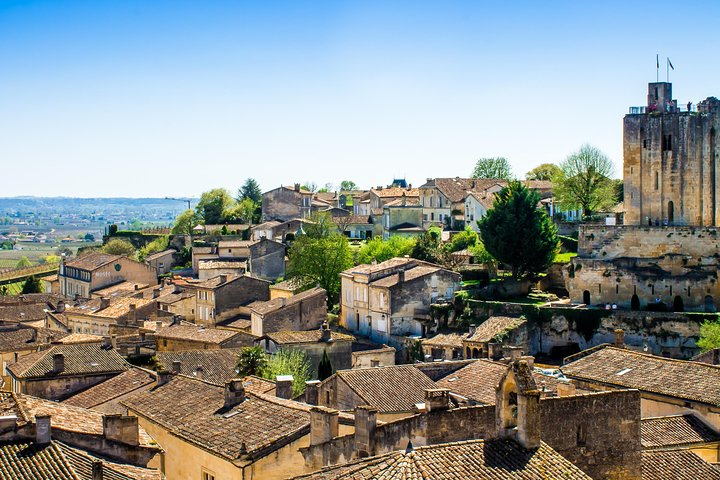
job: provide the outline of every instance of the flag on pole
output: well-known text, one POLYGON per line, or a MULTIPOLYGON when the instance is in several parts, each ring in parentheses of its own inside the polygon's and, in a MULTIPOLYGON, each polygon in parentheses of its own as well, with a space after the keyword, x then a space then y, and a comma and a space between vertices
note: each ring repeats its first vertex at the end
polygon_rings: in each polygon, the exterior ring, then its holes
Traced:
POLYGON ((674 67, 669 59, 669 57, 667 57, 667 61, 670 68, 674 70, 674 67))

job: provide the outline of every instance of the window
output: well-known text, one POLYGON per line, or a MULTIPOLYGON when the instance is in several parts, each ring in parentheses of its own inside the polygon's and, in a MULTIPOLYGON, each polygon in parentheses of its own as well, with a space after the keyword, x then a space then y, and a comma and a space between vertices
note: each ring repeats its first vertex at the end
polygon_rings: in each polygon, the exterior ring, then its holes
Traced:
POLYGON ((659 172, 655 172, 655 190, 658 190, 659 188, 659 172))
POLYGON ((650 147, 650 141, 648 139, 644 139, 643 142, 643 148, 645 149, 649 149, 650 147))
POLYGON ((379 367, 379 361, 377 360, 371 360, 371 367, 379 367))
POLYGON ((672 150, 672 135, 664 135, 663 138, 662 151, 668 151, 672 150))
POLYGON ((203 470, 201 480, 216 480, 216 479, 215 475, 209 472, 203 470))

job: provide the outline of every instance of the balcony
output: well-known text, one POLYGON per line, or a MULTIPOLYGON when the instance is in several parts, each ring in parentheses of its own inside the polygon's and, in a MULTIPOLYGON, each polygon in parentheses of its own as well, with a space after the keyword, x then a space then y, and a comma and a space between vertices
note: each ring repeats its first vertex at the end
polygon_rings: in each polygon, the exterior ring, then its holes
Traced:
POLYGON ((655 106, 633 106, 629 107, 629 114, 641 114, 661 112, 668 113, 678 113, 697 112, 697 105, 695 104, 678 105, 676 101, 675 103, 666 105, 664 110, 655 106))

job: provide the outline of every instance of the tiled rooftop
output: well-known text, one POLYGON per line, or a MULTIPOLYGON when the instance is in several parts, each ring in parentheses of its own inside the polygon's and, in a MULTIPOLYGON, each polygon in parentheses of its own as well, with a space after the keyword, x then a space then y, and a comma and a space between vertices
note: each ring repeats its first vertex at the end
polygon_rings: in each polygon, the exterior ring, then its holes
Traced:
POLYGON ((401 197, 403 194, 407 197, 419 197, 419 191, 417 188, 413 188, 389 187, 379 189, 371 189, 371 192, 382 198, 388 198, 401 197))
POLYGON ((644 451, 642 454, 642 480, 720 480, 720 469, 708 463, 697 455, 687 450, 680 450, 676 451, 644 451))
POLYGON ((401 412, 409 412, 414 411, 415 405, 425 401, 425 389, 435 389, 439 387, 431 379, 412 365, 399 365, 393 366, 346 370, 340 370, 334 374, 348 385, 365 403, 378 409, 380 413, 401 412))
POLYGON ((92 408, 105 403, 136 390, 154 383, 156 378, 149 373, 138 368, 132 368, 127 371, 87 389, 68 398, 63 403, 74 406, 85 408, 92 408))
POLYGON ((408 479, 417 480, 444 479, 453 480, 476 479, 499 480, 591 480, 588 476, 545 443, 536 450, 525 450, 512 440, 474 440, 469 441, 419 447, 411 451, 398 451, 349 463, 344 465, 326 468, 312 474, 295 478, 318 480, 331 480, 408 479))
POLYGON ((174 361, 181 361, 181 369, 180 373, 189 376, 197 376, 197 367, 202 365, 203 373, 203 379, 208 382, 221 385, 230 380, 237 377, 235 369, 241 349, 219 349, 215 350, 195 350, 179 351, 157 352, 156 357, 157 361, 164 369, 171 370, 174 361))
POLYGON ((16 352, 26 350, 36 349, 41 346, 49 344, 52 341, 57 341, 68 335, 66 333, 51 330, 44 328, 37 328, 25 327, 18 325, 11 325, 9 326, 0 326, 0 352, 16 352))
POLYGON ((658 449, 702 444, 712 442, 720 442, 720 435, 703 421, 692 414, 688 413, 683 415, 674 415, 661 417, 645 418, 641 420, 641 438, 643 449, 658 449))
POLYGON ((57 446, 62 454, 66 459, 73 470, 77 474, 80 479, 92 480, 92 464, 96 461, 103 461, 103 480, 161 480, 164 478, 162 474, 159 470, 139 467, 133 465, 116 463, 98 457, 87 452, 67 445, 61 442, 54 442, 51 444, 57 446))
POLYGON ((286 298, 276 298, 272 300, 253 304, 252 311, 258 314, 263 315, 291 306, 308 299, 321 296, 324 298, 327 296, 326 291, 320 287, 315 287, 286 298))
POLYGON ((167 383, 126 399, 122 403, 134 412, 153 421, 174 435, 232 461, 237 459, 246 453, 254 458, 267 454, 309 433, 310 420, 309 405, 260 394, 246 393, 245 401, 229 409, 224 408, 224 387, 182 376, 173 376, 167 383))
MULTIPOLYGON (((438 272, 443 270, 441 267, 424 264, 410 268, 404 271, 405 278, 404 283, 407 283, 438 272)), ((392 288, 400 283, 399 273, 395 273, 371 282, 370 285, 378 287, 392 288)))
POLYGON ((500 179, 447 178, 435 178, 425 184, 420 188, 425 188, 434 186, 452 202, 455 203, 463 201, 468 192, 474 192, 482 194, 487 190, 498 185, 501 187, 507 186, 507 181, 500 179))
MULTIPOLYGON (((283 331, 267 333, 264 336, 272 340, 276 343, 280 345, 307 343, 313 343, 321 341, 322 332, 319 328, 315 330, 301 331, 283 331)), ((331 341, 354 341, 355 337, 346 334, 335 332, 331 332, 331 341)))
POLYGON ((478 342, 489 342, 497 336, 513 330, 527 323, 526 319, 501 316, 493 316, 488 319, 477 327, 474 334, 466 338, 467 341, 478 342))
POLYGON ((579 380, 637 389, 642 391, 720 406, 720 367, 703 363, 670 359, 624 349, 607 346, 563 366, 561 370, 565 375, 579 380))
POLYGON ((54 343, 63 344, 92 343, 98 343, 103 341, 103 337, 98 335, 79 333, 73 333, 52 342, 54 343))
POLYGON ((422 342, 423 345, 433 347, 435 346, 440 347, 445 347, 462 348, 462 341, 467 335, 467 333, 451 333, 447 334, 437 334, 431 338, 423 339, 422 342))
POLYGON ((164 338, 182 340, 187 340, 210 343, 221 343, 230 339, 236 335, 239 335, 237 331, 219 329, 215 328, 209 328, 197 325, 186 323, 178 325, 172 325, 166 326, 157 330, 156 334, 158 338, 164 338))
POLYGON ((408 264, 409 263, 417 263, 417 260, 409 258, 404 258, 396 257, 377 264, 365 264, 356 266, 342 272, 349 275, 356 274, 367 274, 367 275, 384 270, 408 264))
POLYGON ((93 252, 73 260, 67 261, 65 265, 69 267, 74 267, 80 269, 91 271, 109 263, 119 260, 123 256, 119 255, 114 255, 97 252, 93 252))
POLYGON ((55 345, 49 349, 27 355, 21 358, 15 363, 9 365, 8 369, 15 378, 22 378, 52 377, 113 372, 121 372, 127 370, 129 364, 113 349, 108 349, 97 343, 87 343, 83 344, 55 345), (64 357, 64 370, 58 374, 53 373, 53 354, 63 353, 64 357))

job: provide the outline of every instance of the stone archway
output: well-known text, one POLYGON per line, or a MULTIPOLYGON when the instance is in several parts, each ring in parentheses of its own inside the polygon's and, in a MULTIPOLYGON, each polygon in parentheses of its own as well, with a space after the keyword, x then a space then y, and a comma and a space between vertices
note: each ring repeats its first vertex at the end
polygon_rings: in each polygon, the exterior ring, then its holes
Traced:
POLYGON ((684 303, 682 297, 678 295, 674 297, 673 306, 673 311, 676 312, 683 312, 684 310, 684 303))
POLYGON ((636 311, 640 309, 640 304, 639 297, 636 295, 638 294, 633 294, 632 298, 631 299, 631 310, 632 310, 636 311))
POLYGON ((669 201, 668 203, 667 212, 668 223, 671 225, 674 223, 674 205, 673 201, 669 201))
POLYGON ((713 313, 717 311, 715 306, 713 297, 710 295, 706 295, 704 301, 704 308, 705 312, 713 313))
POLYGON ((591 301, 590 291, 586 290, 583 293, 583 303, 589 306, 591 301))

